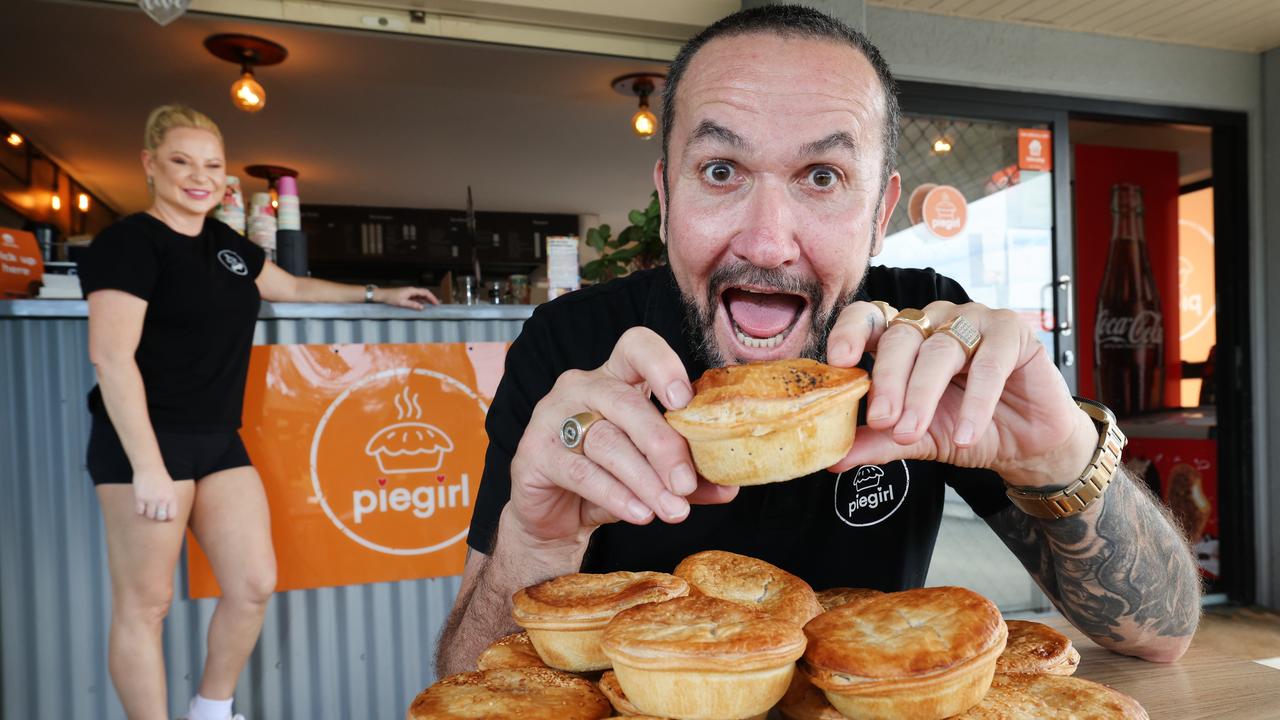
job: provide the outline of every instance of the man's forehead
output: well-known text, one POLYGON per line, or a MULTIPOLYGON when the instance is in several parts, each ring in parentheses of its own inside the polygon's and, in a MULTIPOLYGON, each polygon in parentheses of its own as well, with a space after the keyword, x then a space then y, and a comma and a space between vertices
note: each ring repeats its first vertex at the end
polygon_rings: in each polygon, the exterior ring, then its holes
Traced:
POLYGON ((858 49, 846 42, 822 38, 786 37, 770 33, 751 33, 715 38, 695 54, 678 86, 675 107, 677 124, 683 124, 686 132, 693 132, 702 117, 688 117, 710 103, 726 103, 744 109, 776 113, 811 112, 816 108, 837 112, 852 112, 864 118, 884 116, 883 90, 874 69, 858 49))

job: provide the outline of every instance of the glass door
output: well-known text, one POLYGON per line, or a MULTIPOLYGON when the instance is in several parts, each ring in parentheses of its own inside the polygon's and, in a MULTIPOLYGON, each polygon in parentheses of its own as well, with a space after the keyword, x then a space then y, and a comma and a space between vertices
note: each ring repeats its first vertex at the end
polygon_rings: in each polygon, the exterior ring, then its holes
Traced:
MULTIPOLYGON (((1055 243, 1055 192, 1054 141, 1051 119, 978 119, 959 115, 907 111, 902 119, 898 163, 903 195, 890 223, 882 252, 874 261, 888 266, 930 268, 958 282, 976 303, 1014 310, 1052 353, 1070 382, 1075 380, 1074 349, 1069 312, 1069 272, 1060 272, 1055 243)), ((926 584, 967 586, 991 598, 1006 612, 1047 610, 1051 605, 1012 553, 955 492, 948 488, 942 524, 926 584)))

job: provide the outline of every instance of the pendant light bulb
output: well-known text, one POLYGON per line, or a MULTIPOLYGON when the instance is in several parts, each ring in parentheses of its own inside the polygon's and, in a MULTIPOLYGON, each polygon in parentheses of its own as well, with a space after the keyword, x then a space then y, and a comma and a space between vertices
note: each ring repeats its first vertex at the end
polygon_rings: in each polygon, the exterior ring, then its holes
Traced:
POLYGON ((55 192, 55 193, 51 195, 50 204, 51 209, 56 212, 61 210, 62 206, 61 196, 55 192))
POLYGON ((632 129, 635 134, 642 139, 648 140, 653 137, 657 130, 657 119, 653 112, 649 109, 647 93, 641 95, 639 110, 633 116, 631 120, 632 129))
POLYGON ((259 111, 265 107, 266 94, 261 84, 256 81, 251 70, 246 67, 243 71, 241 77, 232 84, 230 92, 233 103, 237 108, 246 112, 254 113, 259 111))

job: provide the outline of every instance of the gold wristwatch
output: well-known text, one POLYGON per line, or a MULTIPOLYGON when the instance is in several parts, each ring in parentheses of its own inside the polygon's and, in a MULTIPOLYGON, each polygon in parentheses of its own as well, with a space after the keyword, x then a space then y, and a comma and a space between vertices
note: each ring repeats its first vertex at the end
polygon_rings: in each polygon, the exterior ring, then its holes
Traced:
POLYGON ((1052 492, 1046 492, 1035 489, 1006 485, 1006 494, 1019 509, 1032 516, 1044 519, 1056 519, 1069 517, 1084 511, 1101 496, 1113 479, 1120 465, 1121 452, 1127 443, 1127 438, 1119 428, 1114 414, 1105 406, 1092 400, 1075 398, 1078 405, 1093 420, 1099 431, 1099 440, 1091 461, 1079 478, 1064 489, 1052 492))

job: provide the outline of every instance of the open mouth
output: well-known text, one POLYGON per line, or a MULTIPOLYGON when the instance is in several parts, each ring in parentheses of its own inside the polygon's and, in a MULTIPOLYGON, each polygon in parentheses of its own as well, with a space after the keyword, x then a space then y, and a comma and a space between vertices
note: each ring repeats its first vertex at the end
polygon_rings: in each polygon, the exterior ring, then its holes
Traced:
POLYGON ((808 301, 802 296, 788 293, 774 292, 761 288, 732 287, 722 291, 721 300, 729 325, 737 341, 744 347, 754 349, 772 349, 781 346, 806 312, 808 301))
POLYGON ((184 192, 190 197, 194 199, 201 200, 207 199, 210 196, 211 192, 207 190, 193 189, 184 189, 184 192))

